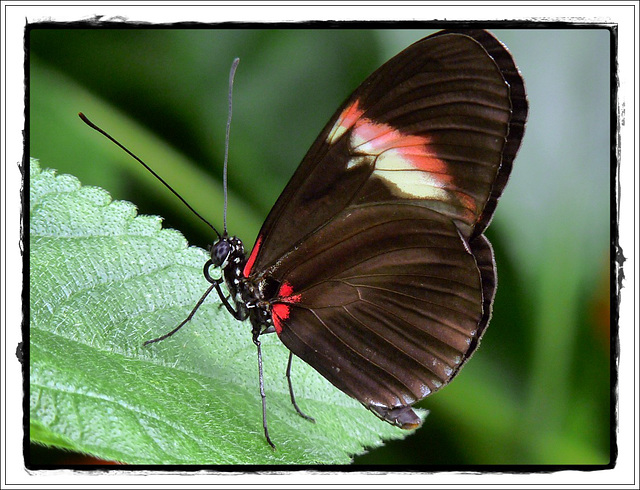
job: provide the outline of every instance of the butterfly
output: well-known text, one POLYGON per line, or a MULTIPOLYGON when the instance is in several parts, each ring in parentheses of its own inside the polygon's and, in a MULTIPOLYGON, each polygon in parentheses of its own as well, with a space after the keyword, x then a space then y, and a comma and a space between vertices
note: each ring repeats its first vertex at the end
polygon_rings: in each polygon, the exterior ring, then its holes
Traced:
POLYGON ((411 406, 447 385, 474 353, 489 323, 497 282, 493 249, 484 234, 507 182, 524 133, 528 107, 523 79, 506 47, 485 30, 443 30, 414 43, 371 74, 336 111, 309 150, 268 215, 248 256, 241 240, 228 234, 225 228, 211 248, 203 273, 211 285, 183 324, 146 345, 167 338, 189 321, 207 296, 215 289, 225 307, 238 321, 251 321, 253 342, 257 346, 264 433, 268 443, 275 448, 267 428, 260 336, 273 332, 290 351, 287 373, 292 404, 300 415, 311 420, 296 404, 290 373, 294 355, 310 365, 337 388, 352 397, 384 421, 404 429, 416 429, 423 422, 411 406), (225 296, 220 284, 225 283, 230 296, 225 296))

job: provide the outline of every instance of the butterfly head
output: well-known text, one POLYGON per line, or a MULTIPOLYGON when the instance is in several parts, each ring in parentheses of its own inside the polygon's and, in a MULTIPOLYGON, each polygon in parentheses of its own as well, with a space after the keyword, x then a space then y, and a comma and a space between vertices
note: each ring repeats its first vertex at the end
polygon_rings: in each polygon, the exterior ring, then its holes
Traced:
POLYGON ((222 236, 212 247, 210 253, 212 263, 218 268, 225 269, 229 263, 233 263, 238 262, 237 258, 244 257, 244 247, 241 240, 235 237, 222 236))

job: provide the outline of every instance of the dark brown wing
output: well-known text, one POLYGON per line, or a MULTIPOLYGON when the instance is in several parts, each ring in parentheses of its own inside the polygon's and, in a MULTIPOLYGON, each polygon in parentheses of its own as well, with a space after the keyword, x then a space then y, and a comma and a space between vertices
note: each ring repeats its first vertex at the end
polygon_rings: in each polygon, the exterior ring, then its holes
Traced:
MULTIPOLYGON (((499 68, 501 73, 509 87, 509 95, 511 103, 511 116, 506 140, 502 155, 502 160, 499 171, 492 189, 492 194, 483 211, 482 215, 474 229, 474 236, 478 236, 486 229, 492 217, 499 199, 507 183, 512 167, 513 162, 518 151, 524 134, 528 113, 528 103, 523 79, 512 57, 503 44, 486 31, 474 31, 473 36, 483 47, 492 58, 499 68)), ((468 31, 450 31, 464 34, 468 31)))
POLYGON ((492 254, 485 241, 478 242, 477 256, 451 220, 436 212, 409 202, 359 205, 339 214, 317 233, 309 237, 276 268, 273 275, 280 283, 279 291, 273 301, 273 319, 280 338, 289 349, 317 370, 337 387, 370 408, 383 407, 390 409, 407 406, 423 398, 448 383, 477 346, 488 319, 486 299, 492 301, 495 282, 492 254))
POLYGON ((290 250, 346 208, 370 202, 390 202, 407 199, 437 211, 454 220, 464 237, 478 236, 490 221, 497 201, 507 181, 512 162, 522 137, 527 108, 523 82, 506 48, 486 31, 443 31, 413 44, 373 73, 336 112, 309 151, 267 218, 258 237, 245 272, 247 276, 267 270, 290 250))
POLYGON ((243 272, 269 296, 275 328, 284 344, 344 392, 357 399, 383 419, 407 429, 421 422, 409 406, 450 382, 474 351, 489 321, 497 282, 491 245, 483 235, 506 183, 523 135, 527 112, 524 84, 506 48, 485 31, 445 31, 415 43, 372 74, 338 110, 309 151, 264 224, 243 272))

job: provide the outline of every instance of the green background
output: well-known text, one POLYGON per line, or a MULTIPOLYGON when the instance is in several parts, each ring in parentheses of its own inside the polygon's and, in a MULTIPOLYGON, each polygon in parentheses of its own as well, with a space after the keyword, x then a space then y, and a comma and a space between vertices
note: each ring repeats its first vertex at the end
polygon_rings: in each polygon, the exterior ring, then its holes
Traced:
MULTIPOLYGON (((412 436, 356 458, 355 464, 609 464, 611 420, 609 302, 611 133, 610 108, 610 32, 603 29, 491 29, 511 51, 525 79, 530 101, 530 115, 523 144, 488 235, 496 250, 499 284, 493 319, 479 351, 451 385, 418 405, 431 411, 423 427, 412 436)), ((62 29, 29 30, 29 153, 45 166, 76 175, 83 184, 105 187, 115 199, 126 199, 137 205, 140 213, 162 215, 166 227, 180 229, 192 244, 206 248, 214 236, 136 162, 81 122, 76 113, 83 112, 151 165, 206 218, 222 227, 221 173, 227 105, 227 73, 234 56, 241 59, 235 85, 229 173, 229 229, 250 247, 267 213, 311 143, 339 105, 361 81, 387 59, 434 30, 276 29, 62 29)), ((69 461, 69 456, 38 448, 33 451, 34 462, 69 461)))

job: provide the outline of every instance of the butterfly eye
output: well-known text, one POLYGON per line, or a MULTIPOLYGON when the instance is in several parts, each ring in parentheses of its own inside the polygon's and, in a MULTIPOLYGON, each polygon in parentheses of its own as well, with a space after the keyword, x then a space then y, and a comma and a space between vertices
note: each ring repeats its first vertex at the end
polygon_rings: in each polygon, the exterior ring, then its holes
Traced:
POLYGON ((211 251, 211 259, 214 264, 219 267, 223 267, 226 263, 231 250, 231 244, 226 240, 219 240, 213 247, 211 251))

